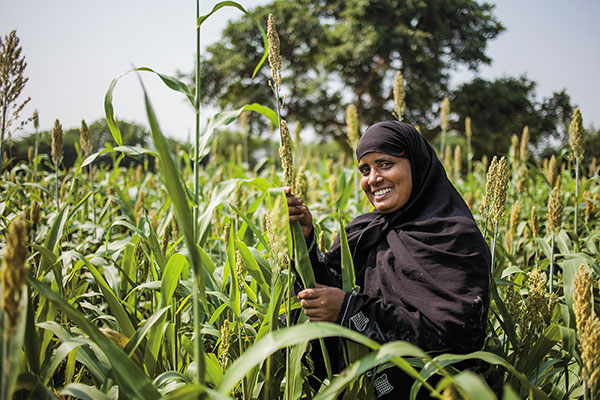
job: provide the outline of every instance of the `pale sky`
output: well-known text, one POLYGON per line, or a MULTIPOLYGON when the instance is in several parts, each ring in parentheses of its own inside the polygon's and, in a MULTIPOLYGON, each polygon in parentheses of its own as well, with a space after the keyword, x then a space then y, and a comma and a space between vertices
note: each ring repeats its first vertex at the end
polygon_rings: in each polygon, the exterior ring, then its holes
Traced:
MULTIPOLYGON (((30 79, 23 94, 33 99, 21 115, 30 115, 37 107, 40 119, 40 130, 50 130, 55 119, 59 119, 65 129, 79 127, 82 118, 89 123, 104 116, 104 96, 111 80, 133 66, 145 66, 172 76, 178 71, 192 71, 195 51, 195 2, 191 0, 98 0, 0 0, 0 34, 4 36, 16 28, 28 65, 25 73, 30 79)), ((495 14, 507 30, 488 45, 488 54, 493 60, 491 66, 482 66, 477 74, 487 79, 524 74, 538 83, 537 94, 539 100, 563 89, 571 96, 572 103, 581 107, 585 126, 600 127, 600 80, 597 72, 600 61, 599 43, 600 29, 597 19, 600 15, 600 2, 596 0, 496 0, 495 14)), ((194 131, 194 114, 181 95, 165 88, 157 77, 144 72, 144 81, 164 134, 183 140, 194 131)), ((120 120, 133 121, 147 125, 141 89, 135 75, 128 75, 119 82, 114 94, 115 113, 120 120)), ((229 19, 241 16, 241 11, 226 6, 208 19, 201 29, 203 47, 219 39, 221 30, 229 19)), ((473 74, 458 70, 452 79, 455 84, 471 79, 473 74)), ((201 14, 207 14, 218 1, 201 0, 201 14)), ((239 0, 248 10, 269 0, 239 0)), ((204 109, 204 117, 215 110, 204 109)))

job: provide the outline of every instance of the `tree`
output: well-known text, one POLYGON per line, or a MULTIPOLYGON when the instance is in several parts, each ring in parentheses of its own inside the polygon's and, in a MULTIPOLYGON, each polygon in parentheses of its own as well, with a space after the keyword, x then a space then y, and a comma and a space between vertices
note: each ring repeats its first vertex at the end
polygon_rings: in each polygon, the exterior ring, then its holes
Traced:
MULTIPOLYGON (((435 119, 432 107, 447 93, 449 72, 459 64, 474 69, 490 60, 485 53, 487 41, 496 37, 504 28, 492 14, 493 6, 487 3, 480 4, 473 0, 396 1, 392 0, 352 1, 330 0, 299 0, 295 1, 276 1, 254 10, 252 15, 266 24, 268 12, 274 15, 281 42, 281 54, 283 58, 283 92, 287 95, 285 117, 311 127, 320 135, 341 137, 345 129, 344 111, 349 102, 357 105, 360 121, 364 124, 392 118, 393 102, 392 87, 396 71, 401 70, 406 81, 407 121, 424 125, 435 119)), ((263 44, 254 24, 247 16, 225 27, 221 40, 209 47, 203 60, 201 82, 203 103, 216 103, 222 107, 237 107, 249 102, 273 104, 267 85, 269 73, 265 66, 255 79, 251 79, 253 69, 261 57, 263 44)), ((249 121, 256 128, 258 119, 249 121)))
POLYGON ((459 120, 453 125, 457 130, 462 131, 467 116, 471 117, 473 130, 472 142, 475 158, 479 158, 484 154, 492 155, 504 152, 509 148, 512 134, 520 135, 524 126, 528 125, 530 129, 530 142, 540 150, 551 144, 552 139, 561 143, 568 139, 566 135, 566 130, 572 114, 573 107, 570 103, 570 97, 564 90, 556 93, 540 102, 535 101, 535 83, 524 76, 518 78, 512 77, 505 77, 490 81, 480 78, 463 84, 454 91, 451 99, 452 111, 459 115, 459 120))
POLYGON ((24 75, 24 71, 26 67, 25 57, 21 55, 21 49, 17 35, 14 29, 3 39, 0 37, 0 128, 1 132, 0 141, 0 166, 2 165, 4 153, 4 144, 6 139, 10 138, 11 134, 23 128, 29 119, 22 122, 11 130, 11 126, 19 119, 19 115, 23 108, 30 101, 30 97, 19 103, 18 99, 28 80, 24 75))

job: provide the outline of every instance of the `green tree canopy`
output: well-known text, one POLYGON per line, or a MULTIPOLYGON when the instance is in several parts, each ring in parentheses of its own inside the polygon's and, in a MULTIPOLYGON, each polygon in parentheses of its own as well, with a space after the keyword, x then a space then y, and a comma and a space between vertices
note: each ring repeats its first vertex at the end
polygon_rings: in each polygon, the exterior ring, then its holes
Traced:
POLYGON ((472 140, 475 158, 479 158, 484 154, 492 155, 504 151, 510 147, 512 133, 520 136, 524 126, 528 125, 530 129, 530 142, 541 150, 549 145, 552 138, 557 144, 564 145, 568 140, 567 127, 573 112, 573 107, 570 102, 570 97, 565 91, 557 92, 540 102, 535 100, 535 83, 524 76, 518 78, 506 77, 490 81, 481 78, 477 78, 460 86, 454 91, 451 101, 453 112, 459 115, 459 120, 453 127, 460 131, 464 130, 464 121, 467 116, 472 118, 473 135, 472 140))
MULTIPOLYGON (((492 13, 493 5, 472 0, 409 0, 401 2, 393 0, 296 0, 272 2, 253 11, 254 16, 265 24, 269 13, 274 15, 280 40, 283 60, 283 93, 287 96, 284 116, 305 126, 312 126, 317 134, 339 138, 345 130, 344 109, 351 102, 357 106, 361 123, 366 125, 382 119, 391 119, 393 106, 392 88, 395 72, 401 69, 406 81, 407 120, 425 126, 435 120, 434 106, 448 91, 449 72, 460 64, 474 70, 482 63, 491 62, 485 52, 488 40, 495 38, 504 28, 492 13)), ((247 16, 226 26, 220 41, 208 47, 202 61, 202 101, 224 107, 236 107, 255 101, 269 106, 273 101, 266 85, 270 75, 268 66, 263 67, 255 80, 250 77, 262 54, 263 44, 254 24, 247 16)), ((257 119, 249 122, 256 128, 257 119)))

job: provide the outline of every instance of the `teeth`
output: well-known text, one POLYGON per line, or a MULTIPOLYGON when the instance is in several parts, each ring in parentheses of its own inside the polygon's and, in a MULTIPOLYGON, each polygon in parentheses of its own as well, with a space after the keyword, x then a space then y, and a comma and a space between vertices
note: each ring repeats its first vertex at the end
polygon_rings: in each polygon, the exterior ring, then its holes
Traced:
POLYGON ((392 191, 392 188, 388 188, 380 190, 374 192, 375 197, 376 196, 379 196, 392 191))

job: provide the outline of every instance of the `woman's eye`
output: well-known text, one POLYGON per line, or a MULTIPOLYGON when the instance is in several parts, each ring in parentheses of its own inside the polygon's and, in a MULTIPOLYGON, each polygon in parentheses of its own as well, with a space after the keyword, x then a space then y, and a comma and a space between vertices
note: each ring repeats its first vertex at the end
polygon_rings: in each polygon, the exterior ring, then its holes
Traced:
POLYGON ((363 176, 365 176, 369 174, 369 169, 365 168, 366 169, 361 169, 360 172, 363 176))
POLYGON ((382 162, 380 165, 380 167, 384 168, 388 168, 392 166, 392 163, 390 162, 382 162))

